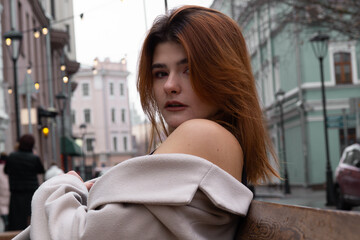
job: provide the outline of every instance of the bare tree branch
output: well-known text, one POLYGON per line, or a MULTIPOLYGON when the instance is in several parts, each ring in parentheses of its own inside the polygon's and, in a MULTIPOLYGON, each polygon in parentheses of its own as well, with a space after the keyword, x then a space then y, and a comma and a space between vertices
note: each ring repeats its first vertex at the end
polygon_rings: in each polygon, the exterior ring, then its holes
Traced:
POLYGON ((260 10, 263 6, 270 5, 280 12, 273 17, 272 21, 279 23, 277 24, 286 23, 296 23, 304 26, 317 27, 321 27, 330 31, 332 30, 344 35, 350 40, 354 40, 360 39, 360 0, 252 0, 239 6, 239 14, 235 19, 242 25, 250 21, 254 12, 260 10))

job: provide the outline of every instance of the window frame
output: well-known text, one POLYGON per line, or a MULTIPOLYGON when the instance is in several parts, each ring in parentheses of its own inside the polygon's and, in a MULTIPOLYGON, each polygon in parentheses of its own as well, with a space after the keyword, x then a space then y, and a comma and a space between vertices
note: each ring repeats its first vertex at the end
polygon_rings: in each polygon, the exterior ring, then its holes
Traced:
POLYGON ((90 84, 88 82, 84 82, 82 83, 81 84, 81 93, 83 97, 90 97, 90 84), (87 86, 87 89, 85 89, 85 86, 87 86), (87 94, 85 94, 86 92, 87 90, 87 94))
POLYGON ((121 109, 121 121, 122 123, 126 123, 126 111, 123 107, 123 109, 121 109))
POLYGON ((109 94, 110 96, 114 96, 114 84, 115 83, 111 82, 109 84, 109 94))
POLYGON ((117 136, 113 136, 112 138, 113 146, 113 151, 116 152, 118 151, 118 147, 117 144, 118 146, 117 136))
POLYGON ((123 147, 124 151, 128 151, 128 140, 127 136, 123 136, 123 147))
POLYGON ((119 91, 120 89, 120 96, 124 96, 125 94, 124 87, 124 83, 120 83, 119 89, 120 87, 119 91))
POLYGON ((115 108, 111 108, 111 121, 112 123, 116 123, 116 109, 115 108))
MULTIPOLYGON (((357 64, 358 64, 356 56, 356 41, 341 41, 337 42, 329 42, 328 49, 328 56, 329 61, 328 63, 330 66, 330 85, 334 86, 338 85, 336 84, 335 67, 335 63, 334 54, 339 52, 343 52, 350 53, 351 65, 352 84, 355 84, 360 83, 360 79, 358 79, 358 77, 357 64)), ((326 64, 326 62, 323 63, 326 64)))
POLYGON ((351 58, 351 53, 347 52, 339 51, 340 52, 336 52, 333 54, 334 58, 334 62, 335 78, 336 85, 347 84, 352 84, 353 82, 351 58), (344 67, 349 66, 350 70, 350 80, 348 81, 347 82, 346 75, 344 67), (338 75, 336 71, 337 67, 340 67, 340 79, 338 79, 337 75, 338 75), (336 55, 339 55, 340 59, 341 60, 337 62, 336 59, 336 55), (350 61, 345 61, 345 55, 348 56, 349 60, 350 61))
POLYGON ((87 108, 86 107, 83 111, 84 117, 84 123, 86 123, 90 124, 91 122, 91 109, 87 108), (88 111, 88 115, 87 114, 86 112, 88 111), (87 121, 87 116, 88 116, 88 120, 87 121))

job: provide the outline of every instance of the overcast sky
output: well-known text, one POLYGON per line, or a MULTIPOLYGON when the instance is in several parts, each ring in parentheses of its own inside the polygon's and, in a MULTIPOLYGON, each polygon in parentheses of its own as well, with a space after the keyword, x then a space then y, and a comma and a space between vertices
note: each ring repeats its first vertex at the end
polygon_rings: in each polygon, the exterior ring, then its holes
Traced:
MULTIPOLYGON (((128 78, 130 97, 130 104, 136 108, 142 116, 142 112, 135 84, 136 78, 136 69, 139 51, 147 30, 151 27, 153 20, 159 15, 165 12, 165 0, 73 0, 74 4, 74 16, 78 16, 82 13, 84 13, 82 21, 79 17, 75 17, 75 28, 76 50, 77 61, 84 65, 91 66, 96 57, 102 61, 108 57, 112 61, 120 61, 121 58, 126 57, 130 74, 128 78)), ((187 4, 197 5, 209 7, 214 0, 167 0, 168 9, 187 4)))

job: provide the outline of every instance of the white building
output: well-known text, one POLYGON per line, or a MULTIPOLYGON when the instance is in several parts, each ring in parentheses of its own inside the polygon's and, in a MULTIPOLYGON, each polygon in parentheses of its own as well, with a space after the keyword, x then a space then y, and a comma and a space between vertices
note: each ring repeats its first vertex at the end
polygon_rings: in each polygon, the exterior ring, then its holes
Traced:
MULTIPOLYGON (((74 136, 84 139, 83 147, 86 157, 86 165, 88 170, 92 166, 112 166, 133 156, 134 152, 132 140, 129 99, 127 77, 129 73, 127 70, 125 58, 118 62, 112 62, 108 59, 102 62, 95 59, 93 68, 81 68, 78 73, 74 76, 73 80, 77 83, 77 87, 73 94, 71 102, 72 116, 72 128, 74 136), (84 128, 79 128, 81 124, 84 128)), ((79 162, 74 164, 79 167, 79 162)))

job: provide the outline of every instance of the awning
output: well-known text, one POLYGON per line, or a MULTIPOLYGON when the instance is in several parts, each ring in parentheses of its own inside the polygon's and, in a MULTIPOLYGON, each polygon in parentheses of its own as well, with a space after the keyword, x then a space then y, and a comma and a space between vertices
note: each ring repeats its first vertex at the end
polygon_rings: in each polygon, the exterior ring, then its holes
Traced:
POLYGON ((75 143, 74 139, 71 138, 66 136, 67 137, 61 137, 61 144, 60 142, 61 149, 65 150, 63 152, 63 153, 71 156, 82 156, 82 152, 81 147, 77 144, 75 143), (63 141, 65 144, 65 148, 62 148, 63 141))

